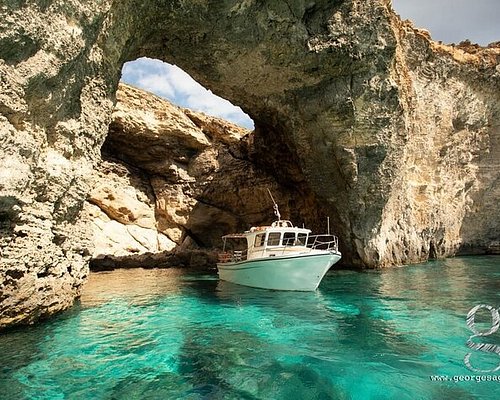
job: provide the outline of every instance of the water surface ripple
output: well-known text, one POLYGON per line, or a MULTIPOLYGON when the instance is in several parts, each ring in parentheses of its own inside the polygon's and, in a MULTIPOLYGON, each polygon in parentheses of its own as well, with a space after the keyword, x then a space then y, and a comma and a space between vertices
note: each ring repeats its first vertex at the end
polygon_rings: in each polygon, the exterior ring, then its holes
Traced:
MULTIPOLYGON (((467 349, 466 342, 472 333, 464 322, 468 311, 478 303, 500 307, 500 257, 469 257, 372 272, 332 271, 325 277, 318 291, 310 293, 267 291, 220 282, 213 275, 189 275, 179 270, 121 270, 92 274, 79 304, 73 310, 38 326, 11 330, 0 334, 0 399, 352 399, 493 399, 500 395, 500 381, 453 381, 454 377, 486 375, 500 379, 499 372, 474 373, 463 364, 465 353, 472 352, 471 361, 477 368, 492 369, 500 363, 499 356, 467 349), (450 377, 450 381, 432 381, 435 375, 450 377)), ((491 328, 491 316, 486 310, 480 310, 475 319, 478 330, 491 328)), ((500 346, 500 331, 480 340, 500 346)))

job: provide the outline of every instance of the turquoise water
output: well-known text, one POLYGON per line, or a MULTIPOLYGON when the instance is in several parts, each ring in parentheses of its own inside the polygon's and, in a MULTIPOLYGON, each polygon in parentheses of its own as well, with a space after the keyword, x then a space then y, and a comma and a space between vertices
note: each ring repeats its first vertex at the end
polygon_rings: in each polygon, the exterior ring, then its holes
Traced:
MULTIPOLYGON (((500 379, 500 372, 474 373, 463 364, 465 353, 472 352, 471 361, 475 368, 494 369, 500 362, 499 355, 468 350, 466 342, 471 333, 465 322, 468 311, 478 303, 500 307, 500 257, 473 257, 453 259, 375 272, 330 271, 317 291, 312 293, 266 291, 242 287, 218 281, 215 275, 183 275, 181 270, 126 270, 92 274, 80 304, 71 311, 38 326, 13 330, 0 334, 0 399, 454 399, 500 399, 500 381, 452 381, 462 376, 482 376, 500 379), (432 381, 434 375, 449 376, 450 381, 432 381)), ((489 311, 480 310, 475 319, 477 329, 487 330, 492 324, 489 311)), ((500 346, 500 331, 481 340, 500 346)))

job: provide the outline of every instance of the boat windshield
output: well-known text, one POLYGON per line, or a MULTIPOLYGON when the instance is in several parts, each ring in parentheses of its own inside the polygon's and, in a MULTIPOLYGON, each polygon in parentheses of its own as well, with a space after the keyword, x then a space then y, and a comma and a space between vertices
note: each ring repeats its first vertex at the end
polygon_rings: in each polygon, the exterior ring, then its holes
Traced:
POLYGON ((267 243, 268 246, 277 246, 280 244, 281 234, 280 232, 271 232, 270 234, 269 232, 267 243))
POLYGON ((264 242, 264 238, 263 234, 256 235, 254 247, 261 247, 265 244, 267 246, 287 246, 285 247, 294 246, 305 246, 307 243, 308 233, 299 233, 292 231, 284 232, 269 232, 267 238, 267 242, 264 242))
POLYGON ((264 245, 265 239, 265 235, 266 234, 262 233, 255 236, 255 238, 254 247, 262 247, 264 245))
POLYGON ((285 246, 294 246, 296 241, 296 236, 295 232, 285 232, 283 236, 283 243, 281 243, 285 246))
POLYGON ((307 233, 285 232, 283 236, 282 246, 305 246, 307 242, 307 233))
POLYGON ((300 246, 305 246, 307 243, 308 234, 304 233, 298 233, 297 240, 296 244, 300 246))

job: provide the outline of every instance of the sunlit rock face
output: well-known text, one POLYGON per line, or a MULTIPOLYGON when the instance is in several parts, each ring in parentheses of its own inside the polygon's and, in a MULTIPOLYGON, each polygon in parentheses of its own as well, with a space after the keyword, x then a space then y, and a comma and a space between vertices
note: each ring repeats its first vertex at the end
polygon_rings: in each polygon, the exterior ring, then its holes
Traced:
MULTIPOLYGON (((0 7, 0 231, 1 261, 0 326, 30 322, 70 306, 80 292, 88 270, 87 264, 92 252, 92 227, 80 212, 92 186, 93 171, 100 159, 100 149, 107 134, 122 63, 144 55, 177 64, 207 87, 241 107, 254 119, 256 129, 249 148, 251 161, 283 186, 304 194, 302 201, 330 216, 341 239, 345 262, 371 267, 425 260, 430 256, 448 256, 458 252, 499 252, 499 117, 500 75, 498 46, 480 50, 471 46, 452 48, 436 44, 406 23, 402 23, 390 9, 389 1, 259 1, 179 2, 126 0, 34 2, 6 1, 0 7)), ((200 138, 193 137, 193 146, 204 146, 200 138)), ((172 185, 161 189, 167 199, 172 185)), ((164 204, 166 221, 171 206, 164 204)), ((173 230, 168 237, 175 242, 173 230)))
POLYGON ((499 222, 489 217, 498 213, 499 168, 498 145, 499 47, 480 49, 473 46, 449 47, 433 43, 426 33, 400 21, 393 13, 387 1, 245 2, 221 2, 217 7, 206 7, 205 3, 165 10, 167 17, 176 21, 178 15, 188 16, 186 23, 169 25, 166 33, 160 31, 139 49, 138 55, 147 55, 176 63, 208 87, 227 97, 247 111, 255 121, 254 161, 264 169, 272 172, 281 183, 294 185, 302 181, 311 189, 325 213, 332 217, 343 244, 344 261, 352 265, 375 267, 421 261, 431 257, 448 256, 460 251, 498 252, 499 222))
POLYGON ((0 290, 0 327, 20 323, 30 323, 40 318, 69 307, 80 293, 82 285, 87 275, 91 231, 88 223, 80 218, 80 210, 90 188, 86 178, 91 175, 94 164, 100 157, 99 151, 113 107, 113 95, 119 75, 120 53, 125 41, 120 43, 119 25, 109 26, 109 2, 21 2, 7 0, 0 7, 0 245, 1 249, 0 290), (108 40, 110 34, 118 39, 111 44, 108 40))
POLYGON ((114 265, 132 265, 151 266, 165 264, 185 263, 197 255, 197 264, 204 260, 214 266, 213 257, 202 257, 201 251, 220 246, 222 234, 245 230, 254 225, 270 224, 273 217, 273 204, 267 190, 272 191, 280 203, 282 215, 299 223, 316 221, 320 219, 317 208, 310 206, 312 193, 298 192, 299 188, 280 185, 270 171, 263 170, 253 163, 251 158, 252 148, 251 132, 221 119, 177 107, 158 97, 122 83, 117 91, 117 103, 113 113, 108 135, 102 148, 103 160, 94 174, 92 187, 85 207, 93 224, 95 247, 91 264, 95 268, 107 268, 114 265))
POLYGON ((148 177, 135 168, 107 160, 103 160, 97 168, 95 175, 94 185, 89 194, 86 210, 94 231, 93 239, 94 247, 92 259, 101 259, 109 256, 118 258, 132 255, 136 256, 148 253, 154 253, 171 250, 175 247, 175 243, 157 229, 154 195, 148 181, 148 177))

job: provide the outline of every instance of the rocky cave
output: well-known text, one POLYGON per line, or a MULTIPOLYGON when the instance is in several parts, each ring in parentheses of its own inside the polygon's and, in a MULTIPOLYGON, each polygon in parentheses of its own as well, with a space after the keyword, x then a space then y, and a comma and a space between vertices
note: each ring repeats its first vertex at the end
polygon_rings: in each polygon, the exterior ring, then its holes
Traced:
POLYGON ((112 244, 93 240, 96 223, 104 233, 106 224, 119 223, 107 231, 124 229, 145 248, 140 263, 204 263, 220 234, 268 221, 272 216, 266 188, 278 192, 283 216, 323 231, 327 215, 340 239, 344 265, 369 269, 461 254, 500 254, 500 43, 485 48, 466 42, 453 46, 432 41, 428 33, 397 17, 388 0, 285 1, 238 0, 83 1, 5 0, 0 8, 0 256, 0 328, 33 322, 70 307, 81 292, 91 262, 105 266, 117 261, 126 263, 128 255, 115 252, 112 244), (255 131, 249 132, 219 120, 173 106, 156 97, 118 83, 124 62, 146 56, 178 65, 207 88, 238 105, 255 121, 255 131))

